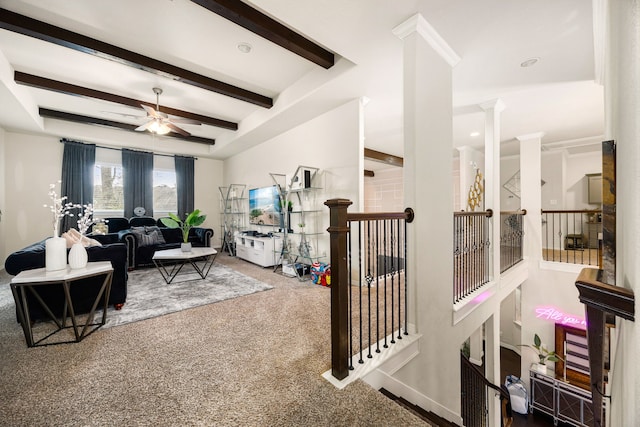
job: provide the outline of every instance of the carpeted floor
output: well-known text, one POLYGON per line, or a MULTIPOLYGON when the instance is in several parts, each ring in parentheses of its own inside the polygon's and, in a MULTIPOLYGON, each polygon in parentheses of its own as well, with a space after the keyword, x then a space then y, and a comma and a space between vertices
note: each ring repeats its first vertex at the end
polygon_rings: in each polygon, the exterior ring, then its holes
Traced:
POLYGON ((0 425, 22 426, 45 425, 116 425, 317 426, 422 425, 426 424, 360 380, 338 391, 320 376, 330 367, 329 320, 329 289, 288 278, 221 253, 216 261, 273 286, 269 292, 260 292, 124 325, 100 330, 80 343, 28 349, 16 320, 12 301, 0 300, 0 425))

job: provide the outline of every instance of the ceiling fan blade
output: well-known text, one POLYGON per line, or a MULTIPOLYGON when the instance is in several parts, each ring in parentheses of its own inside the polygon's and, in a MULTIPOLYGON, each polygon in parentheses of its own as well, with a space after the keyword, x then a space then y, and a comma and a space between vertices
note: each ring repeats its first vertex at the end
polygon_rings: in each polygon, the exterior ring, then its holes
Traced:
POLYGON ((188 132, 176 126, 170 122, 165 122, 166 126, 167 126, 175 132, 180 134, 184 136, 190 136, 192 135, 188 132))
POLYGON ((122 113, 110 111, 105 111, 103 110, 99 112, 112 115, 117 115, 123 117, 135 119, 140 119, 147 118, 147 116, 137 115, 122 113))
POLYGON ((142 104, 141 103, 142 108, 146 111, 149 116, 155 118, 159 118, 161 117, 159 113, 153 108, 149 106, 142 104))
POLYGON ((154 120, 152 120, 134 129, 136 131, 144 131, 148 129, 154 122, 154 120))
POLYGON ((185 118, 175 117, 177 118, 169 118, 169 121, 173 123, 188 124, 197 125, 201 125, 202 123, 196 120, 185 118))

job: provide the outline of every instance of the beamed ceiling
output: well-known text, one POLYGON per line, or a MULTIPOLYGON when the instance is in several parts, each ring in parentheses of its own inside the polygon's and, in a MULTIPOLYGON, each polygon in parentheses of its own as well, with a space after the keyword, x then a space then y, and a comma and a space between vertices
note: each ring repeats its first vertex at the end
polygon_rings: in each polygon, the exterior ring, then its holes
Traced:
POLYGON ((591 4, 582 0, 559 0, 551 3, 507 4, 499 0, 464 1, 414 0, 393 3, 386 0, 246 0, 111 0, 0 0, 0 128, 46 134, 104 144, 223 159, 266 141, 291 128, 354 99, 365 97, 365 146, 383 157, 366 169, 389 167, 391 158, 403 158, 402 117, 402 41, 392 34, 395 27, 419 12, 462 59, 453 70, 453 146, 483 146, 484 115, 478 105, 499 98, 507 105, 502 117, 502 139, 506 153, 517 136, 543 131, 550 148, 589 147, 603 134, 602 88, 594 83, 593 22, 591 4), (168 117, 195 120, 202 123, 178 125, 192 135, 188 137, 172 132, 162 137, 134 130, 148 120, 142 106, 157 108, 153 87, 162 88, 158 107, 168 117), (535 67, 523 68, 520 63, 532 57, 540 58, 535 67), (239 45, 251 47, 245 54, 239 45))

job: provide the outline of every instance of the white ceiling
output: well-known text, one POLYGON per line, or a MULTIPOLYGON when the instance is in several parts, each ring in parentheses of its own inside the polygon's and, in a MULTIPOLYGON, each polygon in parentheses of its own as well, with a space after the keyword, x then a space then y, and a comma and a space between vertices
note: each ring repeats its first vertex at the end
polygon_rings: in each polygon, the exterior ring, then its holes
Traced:
MULTIPOLYGON (((483 114, 477 104, 499 98, 505 103, 501 133, 505 155, 518 150, 513 138, 536 132, 545 132, 544 143, 570 147, 575 140, 583 151, 587 141, 597 142, 603 133, 603 88, 594 83, 593 31, 591 2, 583 0, 400 0, 253 0, 248 3, 335 53, 337 63, 328 71, 232 23, 187 0, 0 0, 0 7, 274 98, 274 107, 266 109, 104 59, 5 30, 0 31, 0 126, 6 129, 45 133, 115 145, 124 131, 38 118, 36 108, 40 107, 140 125, 145 121, 121 115, 140 115, 143 110, 13 84, 12 69, 149 102, 155 102, 154 85, 163 89, 159 104, 240 123, 238 132, 207 126, 182 125, 194 135, 216 139, 215 147, 183 142, 163 145, 167 150, 221 159, 260 143, 295 125, 354 98, 366 96, 369 100, 365 110, 365 147, 402 156, 402 42, 393 35, 392 29, 419 11, 462 59, 453 70, 454 146, 483 146, 483 114), (523 69, 519 64, 532 57, 541 58, 535 66, 523 69), (253 46, 250 54, 242 54, 236 47, 242 41, 253 46), (481 133, 476 137, 469 136, 474 130, 481 133)), ((158 148, 158 137, 127 133, 127 145, 158 148)))

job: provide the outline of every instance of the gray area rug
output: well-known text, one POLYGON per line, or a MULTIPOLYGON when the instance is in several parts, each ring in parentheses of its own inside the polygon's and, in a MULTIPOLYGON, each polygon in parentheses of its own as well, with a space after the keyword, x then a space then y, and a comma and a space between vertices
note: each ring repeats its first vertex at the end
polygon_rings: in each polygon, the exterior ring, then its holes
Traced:
POLYGON ((107 313, 107 322, 103 327, 115 326, 155 317, 262 291, 272 289, 272 286, 233 270, 223 265, 214 263, 206 278, 202 280, 190 265, 185 265, 173 283, 167 284, 161 276, 160 272, 155 268, 148 268, 136 270, 129 272, 127 300, 123 308, 119 311, 110 306, 107 313))
MULTIPOLYGON (((174 283, 167 284, 157 269, 152 267, 129 272, 128 283, 127 301, 121 310, 116 310, 110 305, 107 314, 107 320, 103 328, 111 327, 160 316, 200 306, 272 289, 274 287, 215 262, 206 278, 202 280, 190 265, 185 265, 174 283)), ((11 280, 11 276, 0 277, 0 306, 13 303, 13 298, 8 284, 11 280)), ((102 314, 102 310, 97 310, 95 316, 96 322, 102 314)))

